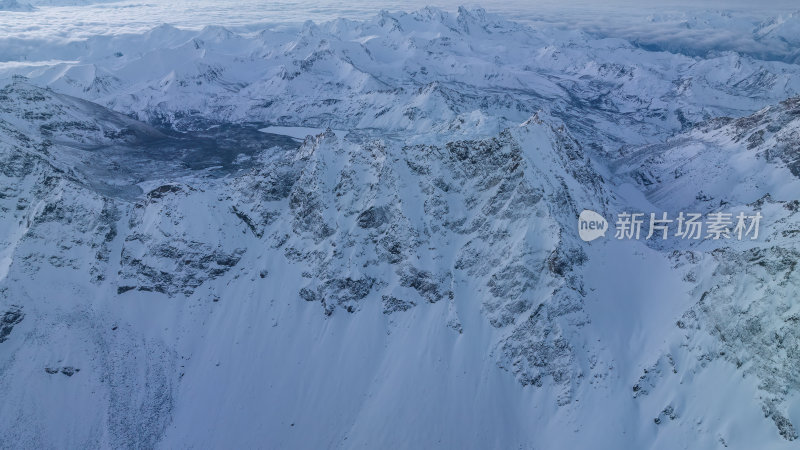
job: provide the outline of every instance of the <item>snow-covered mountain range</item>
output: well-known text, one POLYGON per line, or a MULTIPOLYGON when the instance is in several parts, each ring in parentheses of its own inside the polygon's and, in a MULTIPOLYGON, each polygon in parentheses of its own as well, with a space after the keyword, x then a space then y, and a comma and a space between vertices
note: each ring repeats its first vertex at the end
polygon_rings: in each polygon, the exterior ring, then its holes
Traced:
MULTIPOLYGON (((383 12, 366 21, 340 20, 241 34, 216 25, 193 31, 163 24, 143 34, 114 34, 9 50, 5 58, 45 62, 0 65, 0 222, 0 447, 423 448, 792 448, 798 436, 800 246, 800 66, 729 51, 690 57, 577 30, 524 25, 478 9, 423 9, 410 13, 383 12), (597 211, 612 223, 620 212, 758 213, 762 220, 758 239, 615 239, 613 231, 593 243, 579 239, 576 220, 583 209, 597 211), (303 139, 264 131, 292 128, 316 130, 303 139)), ((763 37, 775 31, 792 18, 761 28, 763 37)))

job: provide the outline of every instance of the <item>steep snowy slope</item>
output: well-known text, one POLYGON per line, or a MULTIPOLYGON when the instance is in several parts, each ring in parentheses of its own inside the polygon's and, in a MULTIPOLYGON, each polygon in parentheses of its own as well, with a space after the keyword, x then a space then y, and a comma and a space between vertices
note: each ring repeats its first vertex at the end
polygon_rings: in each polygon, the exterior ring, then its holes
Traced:
POLYGON ((696 302, 675 324, 681 331, 682 339, 648 371, 636 385, 642 394, 676 392, 685 373, 701 373, 723 367, 725 372, 758 382, 755 394, 765 415, 773 421, 781 435, 789 441, 797 438, 798 369, 800 365, 797 328, 798 298, 800 291, 800 278, 796 269, 800 256, 797 237, 800 229, 800 171, 798 167, 799 99, 793 98, 744 118, 713 120, 690 132, 673 138, 664 147, 645 147, 619 161, 618 176, 624 181, 637 183, 655 211, 668 211, 674 218, 679 211, 707 213, 730 212, 734 218, 741 211, 763 215, 757 239, 681 241, 672 256, 676 268, 686 271, 687 280, 694 284, 692 296, 696 302))
MULTIPOLYGON (((672 255, 691 277, 670 276, 669 251, 648 249, 641 243, 580 243, 571 230, 580 207, 606 212, 628 201, 609 192, 576 141, 548 119, 537 118, 482 141, 456 141, 441 145, 407 145, 391 140, 352 141, 327 133, 308 138, 299 149, 273 147, 257 154, 251 168, 231 178, 210 177, 204 170, 140 182, 144 192, 133 199, 100 193, 63 168, 69 147, 42 138, 28 139, 6 120, 5 154, 4 226, 12 240, 4 255, 3 287, 4 323, 4 437, 25 446, 155 444, 352 446, 373 445, 544 445, 558 439, 584 446, 600 437, 611 446, 661 443, 660 424, 666 420, 688 441, 746 447, 753 442, 784 442, 755 404, 738 399, 740 412, 732 415, 685 397, 706 382, 677 387, 662 365, 698 372, 718 354, 699 353, 711 340, 698 331, 687 334, 693 346, 681 346, 653 364, 653 355, 687 331, 727 323, 730 317, 703 306, 717 296, 699 293, 725 273, 702 271, 696 260, 721 257, 719 252, 691 251, 672 255), (636 266, 649 265, 667 297, 649 296, 662 307, 641 309, 635 302, 647 289, 618 290, 624 279, 609 283, 608 263, 616 266, 629 285, 636 266), (695 418, 726 417, 724 424, 693 428, 695 418), (729 428, 738 422, 753 429, 748 439, 729 428), (622 317, 645 327, 634 351, 634 326, 622 317), (455 417, 452 407, 468 399, 481 405, 461 408, 455 417), (430 396, 441 398, 441 410, 430 410, 430 396), (79 418, 60 415, 69 409, 84 411, 79 418), (221 422, 227 432, 207 435, 198 430, 217 430, 221 422), (617 424, 595 419, 602 411, 617 424), (484 409, 506 420, 487 420, 484 409)), ((786 439, 794 435, 784 402, 796 389, 790 370, 776 376, 756 347, 737 345, 718 356, 740 354, 752 363, 755 379, 772 383, 758 388, 752 383, 730 387, 738 395, 765 391, 764 410, 786 439)), ((18 83, 2 91, 14 101, 27 133, 35 136, 36 109, 66 112, 77 122, 105 130, 117 124, 112 113, 75 117, 88 109, 74 99, 18 83)), ((88 126, 72 140, 84 144, 109 138, 88 126)), ((721 377, 739 370, 729 363, 711 368, 721 377)), ((768 263, 763 274, 789 276, 786 269, 768 263)), ((725 295, 725 300, 754 301, 750 296, 725 295)), ((761 315, 784 309, 761 305, 761 315)), ((759 329, 761 341, 773 335, 759 329)))
POLYGON ((798 290, 798 106, 799 66, 726 53, 700 58, 645 50, 621 39, 599 39, 580 32, 527 27, 478 10, 460 9, 455 15, 427 7, 414 13, 384 13, 363 22, 342 20, 242 35, 217 26, 193 32, 164 25, 140 35, 109 35, 30 49, 31 58, 66 59, 58 64, 2 66, 3 75, 20 74, 0 91, 0 447, 427 448, 790 448, 798 442, 798 290), (612 231, 592 243, 579 240, 575 222, 582 209, 597 211, 612 223, 618 212, 759 212, 763 217, 758 240, 615 240, 612 231), (330 129, 302 140, 257 131, 267 126, 330 129))

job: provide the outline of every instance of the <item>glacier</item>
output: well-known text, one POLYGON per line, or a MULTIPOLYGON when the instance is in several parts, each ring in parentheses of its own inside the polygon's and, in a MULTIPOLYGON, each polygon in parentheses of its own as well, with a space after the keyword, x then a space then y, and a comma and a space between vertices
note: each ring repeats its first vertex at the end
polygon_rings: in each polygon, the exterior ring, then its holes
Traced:
MULTIPOLYGON (((760 18, 734 10, 652 16, 658 25, 749 31, 754 41, 739 48, 709 48, 589 25, 565 26, 560 15, 516 19, 483 9, 421 7, 413 12, 360 12, 349 17, 267 24, 250 2, 226 24, 197 26, 208 17, 177 14, 174 25, 135 20, 116 32, 61 22, 61 39, 31 34, 30 24, 52 15, 96 11, 125 22, 125 10, 152 6, 123 3, 32 1, 36 10, 8 13, 0 48, 0 448, 795 448, 800 424, 799 246, 800 220, 800 72, 794 48, 797 13, 760 18), (757 240, 616 240, 612 234, 586 243, 577 236, 577 216, 586 208, 611 219, 621 211, 759 212, 764 217, 757 240)), ((203 5, 224 12, 230 5, 203 5)))

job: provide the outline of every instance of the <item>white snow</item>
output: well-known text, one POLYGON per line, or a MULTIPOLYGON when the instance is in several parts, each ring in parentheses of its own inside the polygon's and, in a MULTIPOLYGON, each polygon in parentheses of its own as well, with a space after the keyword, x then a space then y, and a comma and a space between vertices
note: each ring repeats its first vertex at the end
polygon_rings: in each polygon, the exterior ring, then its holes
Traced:
MULTIPOLYGON (((326 128, 295 127, 279 126, 270 126, 258 130, 266 133, 270 133, 288 136, 300 141, 304 140, 307 136, 315 136, 325 132, 326 128)), ((337 137, 342 138, 348 133, 344 130, 331 130, 337 137)))

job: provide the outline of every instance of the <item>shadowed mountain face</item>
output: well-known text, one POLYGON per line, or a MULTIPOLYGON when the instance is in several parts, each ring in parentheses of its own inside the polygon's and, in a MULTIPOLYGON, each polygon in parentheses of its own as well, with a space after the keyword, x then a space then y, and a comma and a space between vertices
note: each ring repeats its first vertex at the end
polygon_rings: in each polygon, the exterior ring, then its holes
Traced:
POLYGON ((194 32, 162 26, 143 36, 87 40, 85 60, 19 77, 0 90, 0 438, 19 448, 71 447, 480 448, 793 448, 798 434, 798 318, 800 209, 798 67, 729 54, 699 58, 645 51, 627 43, 566 31, 546 33, 475 10, 450 14, 428 7, 415 13, 382 13, 371 21, 307 24, 295 32, 269 30, 245 37, 215 26, 194 32), (615 239, 613 229, 592 243, 580 240, 576 221, 582 210, 595 211, 614 227, 618 213, 759 213, 762 218, 758 239, 615 239), (319 129, 301 141, 257 130, 267 124, 295 130, 319 129))
POLYGON ((142 193, 137 184, 153 180, 175 179, 201 170, 208 176, 223 176, 251 167, 252 156, 272 147, 296 148, 297 144, 289 137, 258 132, 258 124, 216 124, 203 120, 194 120, 194 126, 203 126, 203 131, 182 132, 166 129, 158 129, 84 100, 46 90, 21 82, 15 82, 0 90, 0 119, 7 130, 24 136, 39 137, 44 151, 56 155, 52 162, 57 165, 68 166, 75 175, 105 195, 123 197, 130 200, 142 193))

